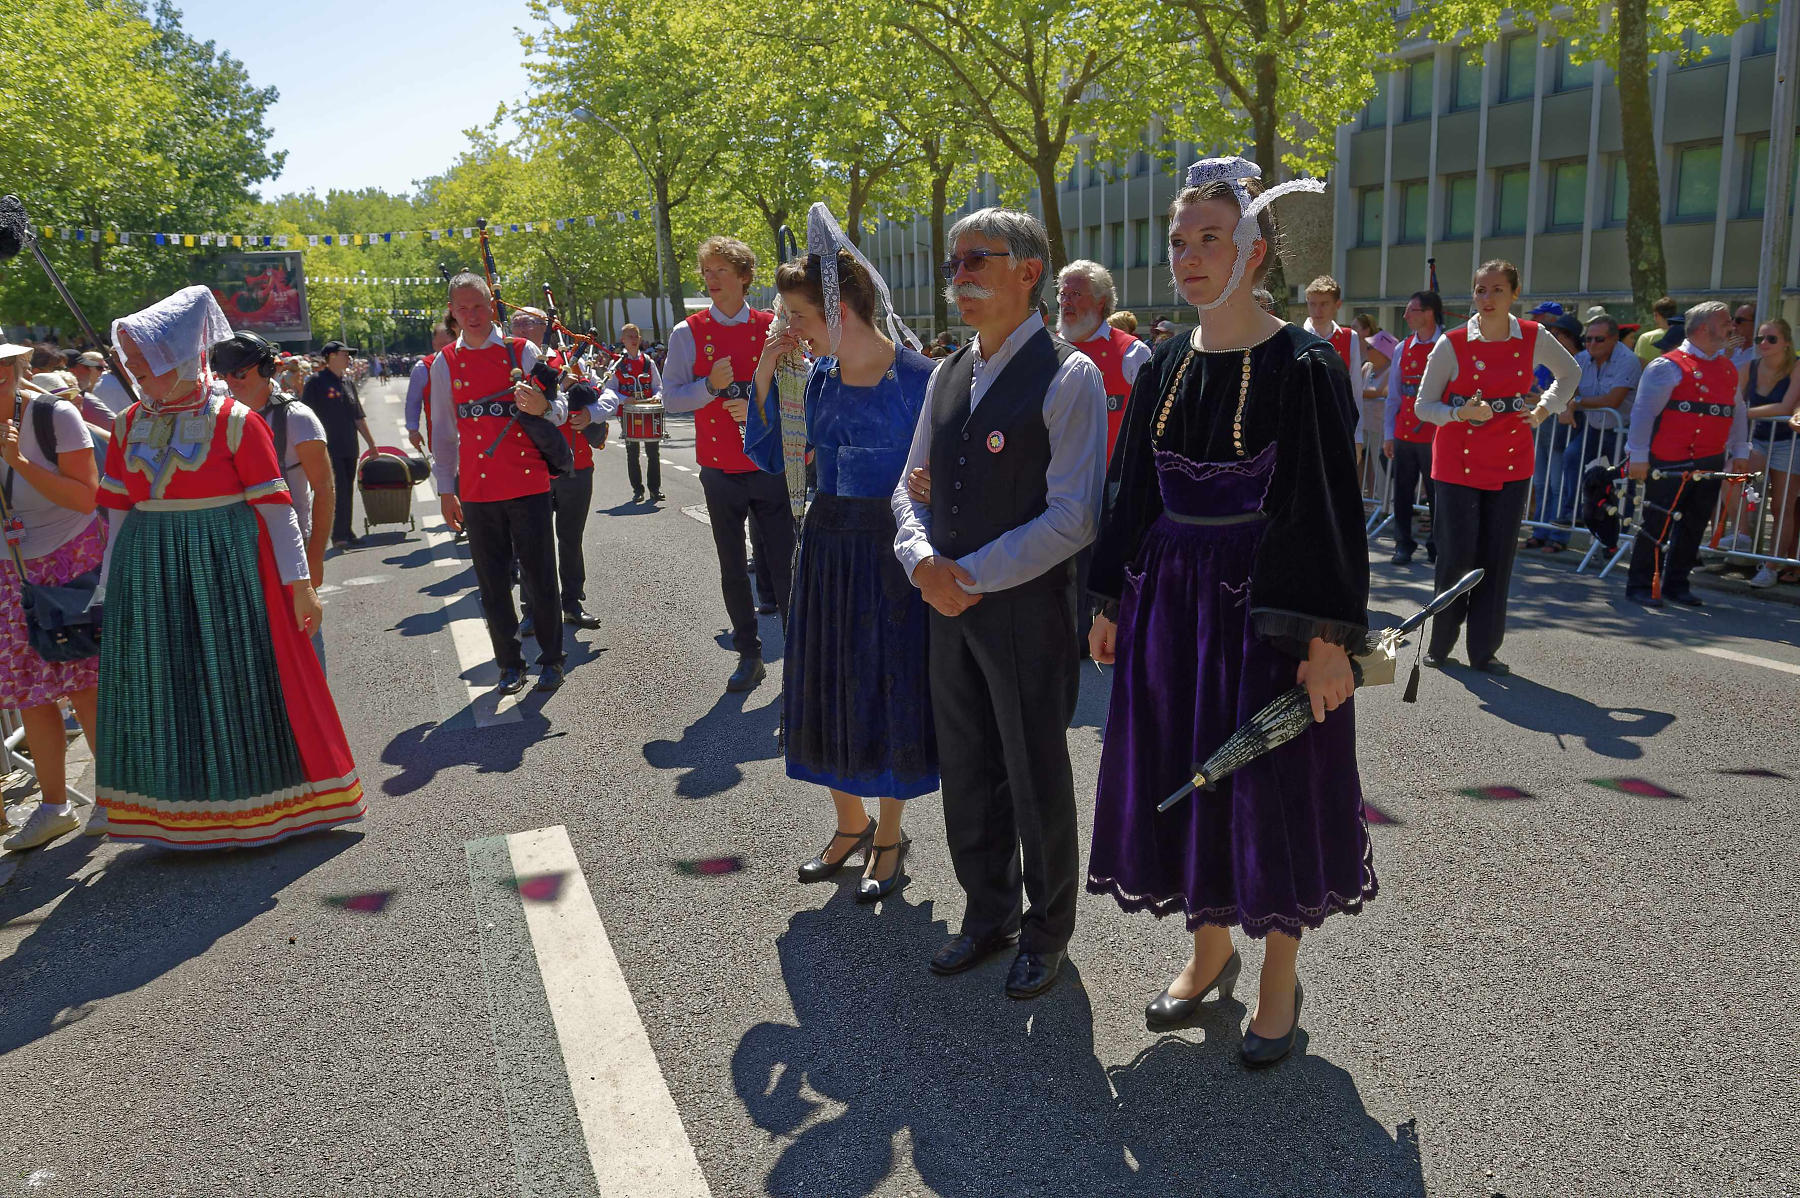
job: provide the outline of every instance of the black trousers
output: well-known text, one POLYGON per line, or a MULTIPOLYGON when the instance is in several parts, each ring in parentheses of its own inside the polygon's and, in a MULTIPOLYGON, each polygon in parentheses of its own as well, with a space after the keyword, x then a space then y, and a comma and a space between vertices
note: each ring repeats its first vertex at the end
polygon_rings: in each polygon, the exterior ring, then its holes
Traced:
POLYGON ((590 466, 552 479, 551 499, 553 508, 561 607, 566 612, 577 612, 585 599, 585 569, 583 534, 592 502, 594 469, 590 466))
POLYGON ((627 452, 627 468, 628 480, 634 492, 643 491, 644 480, 640 469, 639 452, 641 444, 648 464, 648 488, 651 492, 660 493, 660 445, 656 442, 624 441, 627 452))
POLYGON ((1480 667, 1495 656, 1504 638, 1508 595, 1521 524, 1529 495, 1530 479, 1518 479, 1492 491, 1438 481, 1434 488, 1434 535, 1438 555, 1434 580, 1440 593, 1477 566, 1487 572, 1480 583, 1433 619, 1428 649, 1440 657, 1453 651, 1466 622, 1469 663, 1480 667))
POLYGON ((561 665, 565 659, 554 540, 552 500, 548 492, 509 500, 463 503, 464 520, 480 597, 497 664, 503 669, 525 667, 511 588, 514 566, 517 562, 526 608, 535 624, 539 666, 561 665))
POLYGON ((768 571, 782 623, 786 625, 795 539, 795 530, 783 476, 759 471, 731 473, 707 465, 699 471, 720 568, 722 593, 732 630, 733 648, 740 653, 762 653, 746 558, 746 520, 759 538, 759 559, 768 571))
POLYGON ((1671 595, 1686 595, 1690 589, 1689 576, 1698 559, 1698 551, 1715 510, 1722 487, 1721 480, 1686 481, 1673 472, 1685 470, 1717 470, 1723 467, 1723 459, 1715 457, 1698 461, 1673 463, 1652 461, 1650 469, 1670 472, 1672 476, 1644 481, 1644 504, 1640 526, 1634 541, 1627 582, 1628 589, 1651 591, 1660 546, 1662 563, 1662 592, 1671 595))
POLYGON ((774 599, 776 589, 759 527, 755 521, 751 521, 748 530, 750 559, 749 564, 753 585, 753 595, 760 604, 774 599))
POLYGON ((1422 483, 1428 510, 1432 512, 1433 531, 1427 536, 1426 546, 1435 548, 1436 532, 1436 518, 1433 483, 1430 477, 1432 442, 1412 442, 1396 439, 1394 455, 1390 465, 1392 507, 1395 549, 1408 553, 1416 552, 1418 545, 1414 535, 1414 494, 1422 483))
POLYGON ((355 455, 343 456, 333 454, 331 459, 336 495, 332 533, 332 541, 348 540, 353 536, 352 521, 353 515, 357 459, 355 455))
POLYGON ((1072 937, 1079 886, 1079 838, 1067 733, 1077 703, 1079 659, 1074 648, 1076 596, 1072 585, 1049 587, 1038 583, 989 595, 954 619, 931 612, 928 661, 948 844, 958 880, 967 897, 961 932, 979 937, 1018 932, 1021 951, 1061 951, 1072 937))

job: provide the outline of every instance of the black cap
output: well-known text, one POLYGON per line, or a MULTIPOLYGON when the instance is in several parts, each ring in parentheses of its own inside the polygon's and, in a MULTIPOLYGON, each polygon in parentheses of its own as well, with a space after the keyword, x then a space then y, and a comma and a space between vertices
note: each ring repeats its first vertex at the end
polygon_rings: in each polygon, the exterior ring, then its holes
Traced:
POLYGON ((272 376, 279 353, 275 345, 253 331, 240 330, 227 339, 216 343, 211 347, 210 356, 213 367, 222 374, 232 375, 252 367, 261 367, 260 372, 266 377, 272 376))
POLYGON ((347 352, 354 355, 361 351, 340 340, 332 340, 324 344, 320 351, 321 356, 327 356, 339 352, 347 352))
POLYGON ((1580 321, 1572 314, 1564 313, 1559 315, 1549 323, 1549 327, 1568 333, 1579 341, 1584 333, 1584 329, 1580 321))

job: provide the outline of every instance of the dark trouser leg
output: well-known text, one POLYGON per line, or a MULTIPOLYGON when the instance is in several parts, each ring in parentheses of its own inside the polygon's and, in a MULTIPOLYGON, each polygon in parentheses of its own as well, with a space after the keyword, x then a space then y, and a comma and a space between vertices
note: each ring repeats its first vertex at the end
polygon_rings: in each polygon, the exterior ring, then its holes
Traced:
POLYGON ((464 522, 479 595, 496 662, 500 669, 523 669, 525 664, 518 635, 518 618, 511 593, 514 558, 511 523, 506 510, 508 502, 471 502, 463 503, 464 522))
MULTIPOLYGON (((1435 590, 1441 594, 1478 564, 1478 539, 1480 527, 1480 491, 1472 487, 1438 481, 1434 487, 1434 532, 1438 553, 1434 577, 1435 590)), ((1455 648, 1468 612, 1469 596, 1465 594, 1457 598, 1433 619, 1427 652, 1440 657, 1450 654, 1455 648)))
POLYGON ((784 630, 787 622, 795 544, 795 529, 784 477, 760 471, 749 477, 751 537, 757 548, 758 564, 758 584, 765 598, 774 598, 784 630))
POLYGON ((1677 526, 1674 544, 1667 556, 1664 577, 1664 591, 1672 595, 1686 595, 1690 589, 1689 576, 1698 559, 1698 552, 1715 511, 1723 485, 1719 479, 1689 483, 1679 505, 1684 516, 1677 526))
POLYGON ((1712 458, 1690 463, 1651 463, 1652 473, 1662 469, 1668 476, 1646 480, 1643 520, 1634 544, 1627 587, 1649 591, 1656 566, 1659 541, 1661 546, 1663 590, 1668 595, 1685 595, 1690 589, 1689 576, 1698 559, 1698 552, 1717 504, 1722 485, 1718 479, 1701 482, 1684 481, 1676 471, 1691 469, 1715 470, 1723 467, 1722 459, 1712 458))
POLYGON ((1414 534, 1414 497, 1420 478, 1420 459, 1415 450, 1428 447, 1396 439, 1394 457, 1390 463, 1391 495, 1391 506, 1394 523, 1394 541, 1396 549, 1409 554, 1415 552, 1418 547, 1414 534))
MULTIPOLYGON (((640 443, 636 441, 626 441, 625 445, 627 453, 627 472, 629 484, 635 493, 644 490, 639 458, 640 443)), ((654 464, 654 449, 651 449, 652 459, 654 464)))
POLYGON ((585 599, 585 568, 583 535, 592 499, 594 470, 591 466, 551 480, 558 565, 560 601, 564 611, 577 612, 585 599))
POLYGON ((653 493, 660 493, 661 489, 660 460, 660 445, 655 441, 645 443, 645 453, 648 465, 648 488, 653 493))
POLYGON ((1091 544, 1078 553, 1076 560, 1076 593, 1075 626, 1077 656, 1085 656, 1087 652, 1087 635, 1093 620, 1095 608, 1088 590, 1093 547, 1091 544))
POLYGON ((750 563, 754 573, 755 593, 758 603, 765 603, 774 598, 775 585, 769 569, 768 558, 762 538, 762 529, 758 521, 752 520, 749 525, 750 563))
POLYGON ((331 460, 336 492, 332 536, 333 541, 349 540, 353 535, 352 523, 354 505, 356 457, 333 456, 331 460))
POLYGON ((715 467, 701 467, 701 480, 720 570, 721 591, 732 630, 733 648, 740 653, 761 654, 761 644, 757 628, 755 605, 751 594, 745 551, 745 527, 750 501, 746 485, 747 475, 727 473, 715 467))
POLYGON ((1529 483, 1522 479, 1504 485, 1500 490, 1480 492, 1481 511, 1476 564, 1487 571, 1482 581, 1469 596, 1466 638, 1471 665, 1481 666, 1496 655, 1504 638, 1510 581, 1518 544, 1518 536, 1529 494, 1529 483))
POLYGON ((538 666, 561 665, 565 659, 557 577, 557 559, 551 494, 547 493, 507 501, 512 539, 519 565, 524 602, 534 624, 534 635, 539 647, 538 666))

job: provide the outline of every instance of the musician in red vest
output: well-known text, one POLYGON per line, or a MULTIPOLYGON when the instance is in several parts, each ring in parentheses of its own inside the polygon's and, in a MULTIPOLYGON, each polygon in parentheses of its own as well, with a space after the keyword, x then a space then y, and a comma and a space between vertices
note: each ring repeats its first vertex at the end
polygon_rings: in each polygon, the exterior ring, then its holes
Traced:
POLYGON ((1691 591, 1689 577, 1719 496, 1721 479, 1689 479, 1687 471, 1719 471, 1728 462, 1731 473, 1747 471, 1751 449, 1746 406, 1737 402, 1738 378, 1727 347, 1732 330, 1731 312, 1725 303, 1710 300, 1687 310, 1684 342, 1643 368, 1632 409, 1627 440, 1628 477, 1645 483, 1642 524, 1634 540, 1626 597, 1647 606, 1661 606, 1652 585, 1661 557, 1662 597, 1691 607, 1702 603, 1691 591))
MULTIPOLYGON (((643 352, 641 330, 633 323, 627 323, 620 330, 622 352, 611 379, 601 393, 603 413, 611 414, 627 403, 647 403, 658 399, 662 390, 662 378, 654 359, 643 352)), ((660 488, 660 445, 654 441, 624 440, 627 456, 627 473, 634 504, 645 499, 645 478, 640 469, 640 443, 647 463, 648 487, 651 503, 660 503, 665 500, 660 488)), ((621 439, 626 430, 621 417, 621 439)))
MULTIPOLYGON (((1321 275, 1309 283, 1304 296, 1309 315, 1303 323, 1305 330, 1329 342, 1349 371, 1353 396, 1362 396, 1365 386, 1363 364, 1369 363, 1376 375, 1389 367, 1390 357, 1368 344, 1358 329, 1337 324, 1336 317, 1341 307, 1341 287, 1331 276, 1321 275)), ((1362 463, 1362 447, 1364 443, 1362 408, 1359 401, 1354 419, 1359 468, 1362 463)))
POLYGON ((511 589, 513 561, 517 559, 526 606, 536 627, 540 691, 554 691, 563 681, 565 659, 558 589, 550 474, 544 458, 519 423, 510 419, 514 409, 563 425, 567 420, 566 402, 556 394, 555 375, 541 365, 536 348, 527 340, 506 336, 494 321, 492 293, 482 276, 464 272, 449 281, 450 309, 462 328, 457 340, 438 355, 430 370, 434 474, 445 523, 453 530, 466 529, 481 600, 500 675, 499 692, 510 695, 523 689, 525 665, 511 589), (515 368, 525 376, 514 382, 515 368))
POLYGON ((459 330, 454 316, 447 314, 432 328, 432 352, 420 358, 410 371, 404 406, 404 419, 409 441, 414 449, 424 453, 427 449, 430 438, 429 382, 431 366, 441 351, 454 342, 459 330))
POLYGON ((747 519, 760 538, 759 553, 770 572, 779 613, 785 627, 795 535, 784 476, 761 471, 743 450, 743 429, 755 371, 773 314, 749 307, 745 295, 754 278, 756 254, 736 238, 713 236, 697 247, 698 265, 712 305, 677 325, 670 334, 663 374, 663 400, 668 413, 695 412, 696 454, 721 573, 721 586, 739 661, 725 688, 733 693, 751 690, 765 677, 756 607, 747 570, 745 534, 747 519))
MULTIPOLYGON (((1403 315, 1411 333, 1399 346, 1396 364, 1389 372, 1384 418, 1383 453, 1390 463, 1391 499, 1395 546, 1392 565, 1409 565, 1418 547, 1414 534, 1414 496, 1422 485, 1427 506, 1431 510, 1433 489, 1431 479, 1432 445, 1437 427, 1417 417, 1415 405, 1428 357, 1443 330, 1443 301, 1435 291, 1423 290, 1411 294, 1403 315)), ((1428 560, 1436 563, 1435 516, 1432 531, 1427 537, 1428 560)))
MULTIPOLYGON (((551 479, 551 498, 563 623, 588 630, 600 628, 600 620, 584 610, 586 572, 583 539, 593 495, 594 449, 586 437, 588 427, 598 421, 603 432, 605 426, 597 391, 589 384, 576 383, 561 387, 570 414, 560 429, 571 448, 573 467, 569 473, 551 479)), ((535 307, 514 308, 510 326, 513 337, 525 339, 543 356, 545 364, 560 377, 566 363, 556 350, 545 352, 543 342, 549 331, 548 314, 535 307)), ((528 617, 520 635, 536 637, 536 621, 528 617)))
POLYGON ((1057 275, 1058 335, 1092 360, 1100 369, 1107 399, 1108 438, 1107 443, 1108 461, 1118 437, 1127 400, 1138 372, 1151 358, 1151 348, 1128 332, 1112 326, 1109 321, 1117 299, 1111 273, 1095 261, 1080 259, 1068 262, 1057 275))
POLYGON ((1495 656, 1504 638, 1508 589, 1534 464, 1534 428, 1563 408, 1579 383, 1580 371, 1570 353, 1536 323, 1510 315, 1520 287, 1517 269, 1510 262, 1492 260, 1477 268, 1472 283, 1472 318, 1439 338, 1429 353, 1413 410, 1419 418, 1437 426, 1431 453, 1437 590, 1444 591, 1477 566, 1486 572, 1483 580, 1434 619, 1424 659, 1427 666, 1444 667, 1466 624, 1469 661, 1474 668, 1502 676, 1511 670, 1495 656), (1531 396, 1535 368, 1542 364, 1554 379, 1540 397, 1531 396))

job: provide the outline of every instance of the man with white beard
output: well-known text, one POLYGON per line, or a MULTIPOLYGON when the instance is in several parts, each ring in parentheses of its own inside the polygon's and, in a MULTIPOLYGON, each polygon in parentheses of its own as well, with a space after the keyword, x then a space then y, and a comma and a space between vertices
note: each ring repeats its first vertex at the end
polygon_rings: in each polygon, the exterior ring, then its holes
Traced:
POLYGON ((1115 307, 1116 295, 1111 274, 1097 262, 1078 258, 1065 265, 1058 274, 1058 335, 1094 362, 1101 372, 1107 403, 1108 436, 1106 449, 1108 461, 1121 427, 1126 401, 1138 371, 1152 358, 1150 347, 1130 334, 1111 326, 1106 320, 1115 307))

